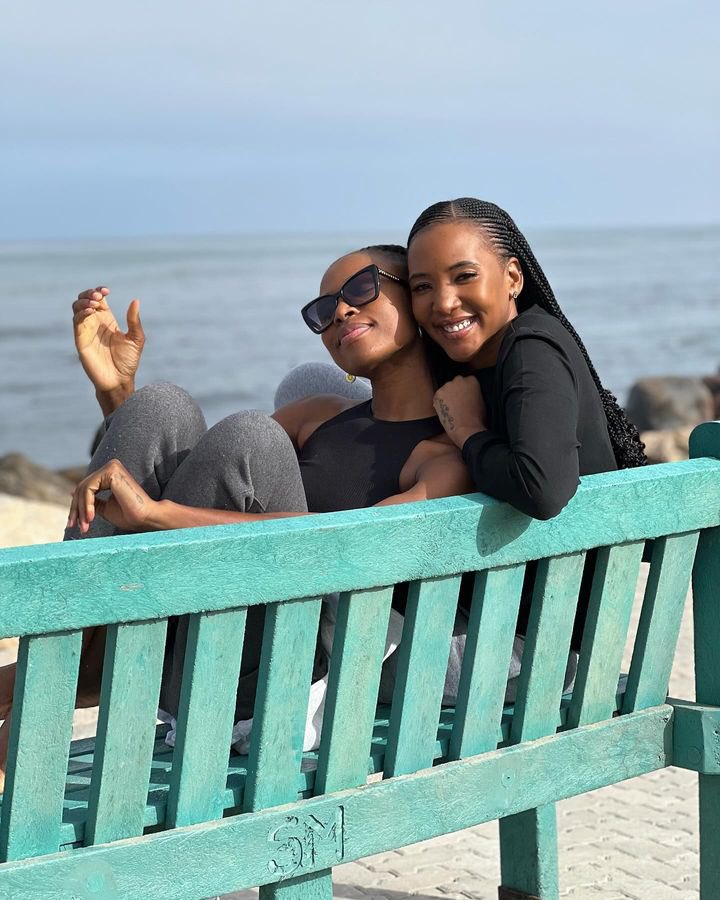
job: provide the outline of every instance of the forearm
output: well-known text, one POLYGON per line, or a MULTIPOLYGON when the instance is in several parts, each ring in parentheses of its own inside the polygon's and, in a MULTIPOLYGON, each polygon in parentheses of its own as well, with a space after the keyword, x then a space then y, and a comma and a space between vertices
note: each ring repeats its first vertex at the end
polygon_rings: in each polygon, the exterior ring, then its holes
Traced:
POLYGON ((224 510, 192 507, 178 504, 168 500, 161 500, 154 504, 152 511, 145 521, 146 530, 165 530, 260 521, 309 515, 302 512, 283 512, 247 513, 234 510, 224 510))
POLYGON ((558 514, 574 494, 579 483, 577 448, 568 441, 564 446, 559 443, 545 456, 514 448, 500 437, 486 431, 472 436, 463 447, 463 457, 478 490, 509 503, 517 509, 533 518, 548 519, 558 514))

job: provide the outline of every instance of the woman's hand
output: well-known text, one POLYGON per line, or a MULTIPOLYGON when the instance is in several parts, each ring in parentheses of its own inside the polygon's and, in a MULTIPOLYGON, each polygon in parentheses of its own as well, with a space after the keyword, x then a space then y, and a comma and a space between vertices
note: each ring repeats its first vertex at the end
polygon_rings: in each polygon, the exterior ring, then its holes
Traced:
POLYGON ((101 407, 106 415, 125 401, 134 391, 134 381, 145 341, 144 334, 139 315, 139 300, 132 300, 127 312, 127 333, 122 332, 107 302, 108 288, 100 286, 80 293, 73 305, 73 322, 75 343, 82 366, 95 387, 101 407))
POLYGON ((68 520, 68 527, 78 526, 82 534, 86 534, 97 513, 120 529, 127 531, 146 531, 151 517, 159 503, 151 499, 130 474, 119 460, 112 460, 101 468, 87 476, 76 488, 73 494, 68 520), (99 491, 111 491, 111 496, 105 500, 96 496, 99 491))
POLYGON ((478 380, 473 376, 457 376, 439 389, 434 395, 433 403, 444 429, 453 442, 461 449, 468 438, 477 432, 487 430, 487 410, 478 380))

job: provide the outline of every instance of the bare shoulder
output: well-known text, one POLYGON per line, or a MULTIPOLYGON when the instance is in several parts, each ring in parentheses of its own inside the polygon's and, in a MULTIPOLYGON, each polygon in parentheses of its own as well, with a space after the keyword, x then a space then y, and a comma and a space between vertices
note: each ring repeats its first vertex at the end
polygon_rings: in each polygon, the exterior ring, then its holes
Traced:
POLYGON ((286 405, 275 411, 272 416, 286 431, 295 445, 300 448, 308 438, 320 425, 349 408, 359 405, 361 401, 353 400, 332 394, 310 396, 286 405))

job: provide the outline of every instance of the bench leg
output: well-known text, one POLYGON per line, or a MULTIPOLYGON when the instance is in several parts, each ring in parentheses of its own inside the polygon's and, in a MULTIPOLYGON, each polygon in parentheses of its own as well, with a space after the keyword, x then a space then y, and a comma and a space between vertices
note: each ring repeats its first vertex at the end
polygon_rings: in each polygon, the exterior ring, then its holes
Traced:
POLYGON ((501 878, 502 884, 499 890, 499 900, 557 900, 559 888, 558 881, 557 832, 555 805, 552 804, 500 819, 501 878))
POLYGON ((259 900, 333 900, 332 875, 331 870, 324 871, 295 878, 281 884, 268 885, 260 888, 259 893, 259 900))
POLYGON ((699 775, 700 811, 700 900, 717 900, 720 883, 720 775, 699 775))

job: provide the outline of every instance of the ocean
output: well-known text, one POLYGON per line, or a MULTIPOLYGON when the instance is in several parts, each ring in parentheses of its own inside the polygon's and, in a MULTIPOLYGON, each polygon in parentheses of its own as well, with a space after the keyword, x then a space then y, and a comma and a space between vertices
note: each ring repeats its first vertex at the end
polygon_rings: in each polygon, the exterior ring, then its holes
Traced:
MULTIPOLYGON (((196 396, 210 424, 241 407, 270 410, 276 384, 290 368, 304 361, 327 359, 320 339, 306 328, 297 311, 318 292, 319 280, 327 265, 340 255, 368 243, 402 241, 401 234, 379 233, 329 236, 239 236, 0 243, 0 282, 2 289, 0 324, 0 455, 21 451, 38 463, 55 468, 83 463, 100 416, 93 390, 80 367, 73 344, 71 304, 80 290, 103 283, 111 288, 110 304, 122 327, 129 300, 139 296, 147 340, 137 385, 162 380, 178 383, 196 396)), ((527 236, 566 314, 581 335, 604 382, 623 401, 636 378, 653 375, 704 375, 716 372, 720 359, 720 225, 675 228, 527 231, 527 236)))

